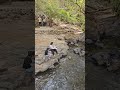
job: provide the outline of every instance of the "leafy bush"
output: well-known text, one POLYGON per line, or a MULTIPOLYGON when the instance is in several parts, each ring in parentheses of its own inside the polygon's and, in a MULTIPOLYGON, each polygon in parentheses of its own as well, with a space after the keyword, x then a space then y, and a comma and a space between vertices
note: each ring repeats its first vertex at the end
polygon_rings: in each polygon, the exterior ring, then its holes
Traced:
POLYGON ((84 30, 85 20, 84 10, 85 4, 85 0, 36 0, 36 13, 38 12, 42 12, 48 16, 49 18, 58 19, 64 22, 74 24, 80 25, 84 30))

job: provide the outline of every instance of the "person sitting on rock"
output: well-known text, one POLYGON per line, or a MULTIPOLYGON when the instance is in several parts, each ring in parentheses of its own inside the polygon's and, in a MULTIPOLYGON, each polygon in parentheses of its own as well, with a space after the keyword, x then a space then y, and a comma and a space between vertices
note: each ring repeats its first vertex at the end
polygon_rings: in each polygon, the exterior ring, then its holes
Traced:
POLYGON ((57 49, 55 45, 54 46, 52 41, 49 46, 50 49, 53 55, 55 55, 55 53, 58 54, 58 53, 57 49))
POLYGON ((24 70, 25 68, 26 73, 32 74, 33 73, 33 69, 32 65, 33 61, 32 60, 35 55, 34 52, 30 51, 29 50, 27 57, 25 57, 23 65, 24 70))
POLYGON ((30 51, 29 50, 27 57, 24 59, 23 68, 26 69, 27 72, 31 72, 31 70, 32 58, 34 57, 34 53, 30 51))

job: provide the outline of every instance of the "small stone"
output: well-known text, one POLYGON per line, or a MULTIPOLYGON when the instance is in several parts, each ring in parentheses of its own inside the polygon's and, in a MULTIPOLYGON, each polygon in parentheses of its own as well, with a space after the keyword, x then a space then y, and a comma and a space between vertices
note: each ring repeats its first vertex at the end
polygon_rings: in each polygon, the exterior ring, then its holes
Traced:
POLYGON ((79 54, 80 50, 80 48, 76 48, 73 50, 75 54, 79 54))
POLYGON ((78 47, 79 46, 77 43, 74 45, 78 47))
POLYGON ((70 56, 68 56, 68 59, 71 60, 73 58, 70 56))
POLYGON ((80 51, 79 54, 80 56, 84 56, 85 55, 85 51, 81 50, 83 51, 80 51))

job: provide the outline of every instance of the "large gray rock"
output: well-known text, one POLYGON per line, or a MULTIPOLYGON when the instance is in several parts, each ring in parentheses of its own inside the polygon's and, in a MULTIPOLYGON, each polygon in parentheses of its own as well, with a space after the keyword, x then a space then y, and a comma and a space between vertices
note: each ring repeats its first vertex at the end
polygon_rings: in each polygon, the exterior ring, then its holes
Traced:
POLYGON ((35 74, 37 74, 39 72, 43 72, 49 69, 50 68, 54 68, 54 64, 58 62, 58 58, 57 60, 58 57, 55 57, 47 61, 40 64, 36 63, 35 64, 35 74))

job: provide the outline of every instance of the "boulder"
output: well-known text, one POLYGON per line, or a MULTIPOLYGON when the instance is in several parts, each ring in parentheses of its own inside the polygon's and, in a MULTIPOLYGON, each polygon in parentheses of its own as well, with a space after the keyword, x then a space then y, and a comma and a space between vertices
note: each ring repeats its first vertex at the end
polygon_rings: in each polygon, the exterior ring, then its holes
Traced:
POLYGON ((59 62, 58 61, 57 57, 55 57, 47 61, 42 63, 42 64, 35 63, 35 74, 37 74, 39 72, 43 72, 49 69, 49 68, 53 68, 55 63, 59 62))

